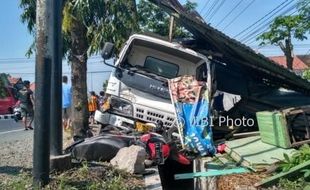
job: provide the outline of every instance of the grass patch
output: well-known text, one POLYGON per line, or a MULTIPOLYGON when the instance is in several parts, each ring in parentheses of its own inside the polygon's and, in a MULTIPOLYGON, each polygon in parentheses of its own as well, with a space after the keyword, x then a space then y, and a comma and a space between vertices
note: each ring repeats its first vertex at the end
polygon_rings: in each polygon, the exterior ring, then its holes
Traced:
POLYGON ((299 179, 293 181, 293 180, 284 179, 280 179, 279 183, 278 184, 278 189, 285 190, 310 190, 310 183, 308 182, 303 178, 299 178, 299 179))
MULTIPOLYGON (((74 168, 63 173, 52 174, 50 183, 42 189, 47 190, 57 189, 58 190, 139 190, 144 189, 144 182, 142 177, 135 176, 120 170, 115 169, 111 166, 107 164, 103 163, 92 165, 85 163, 80 167, 74 168)), ((0 182, 0 189, 5 190, 15 190, 36 189, 32 183, 32 177, 30 173, 23 173, 14 178, 0 182)))

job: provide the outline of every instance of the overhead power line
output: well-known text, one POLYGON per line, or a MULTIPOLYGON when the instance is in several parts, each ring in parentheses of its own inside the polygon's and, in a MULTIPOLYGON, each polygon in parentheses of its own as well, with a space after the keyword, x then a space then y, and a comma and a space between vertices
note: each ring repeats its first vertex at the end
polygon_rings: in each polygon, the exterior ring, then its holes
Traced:
POLYGON ((236 17, 234 17, 232 21, 226 25, 223 29, 224 30, 228 27, 240 16, 255 2, 255 0, 252 0, 236 17))
MULTIPOLYGON (((0 64, 19 63, 25 63, 34 62, 35 60, 35 58, 0 58, 0 64)), ((97 55, 95 56, 90 56, 92 57, 88 58, 88 61, 99 59, 102 59, 101 56, 97 55)))
POLYGON ((212 19, 221 8, 225 2, 225 0, 221 0, 221 1, 218 5, 214 10, 209 19, 210 22, 212 19))
POLYGON ((206 2, 202 9, 201 9, 199 13, 201 14, 202 13, 205 8, 206 10, 206 8, 210 1, 211 3, 211 0, 206 0, 206 2))
MULTIPOLYGON (((271 14, 278 9, 287 2, 290 0, 286 0, 283 2, 275 8, 269 12, 261 18, 246 28, 234 36, 233 38, 235 38, 242 34, 248 30, 253 27, 258 23, 260 22, 269 15, 271 14)), ((292 2, 291 0, 290 2, 292 2)))
POLYGON ((241 0, 231 9, 232 10, 228 12, 224 17, 216 26, 216 27, 220 25, 234 10, 245 0, 241 0))
MULTIPOLYGON (((211 10, 212 12, 214 8, 219 1, 215 0, 214 0, 213 4, 211 6, 205 14, 203 18, 207 18, 208 16, 211 12, 211 10)), ((207 23, 209 23, 208 20, 207 23)))
POLYGON ((296 4, 291 5, 291 6, 284 11, 282 11, 282 13, 278 14, 280 13, 278 12, 282 10, 291 4, 292 2, 292 1, 286 4, 282 7, 281 8, 280 10, 273 13, 267 17, 264 18, 259 24, 254 27, 256 28, 251 29, 240 37, 241 41, 242 41, 246 38, 247 38, 253 34, 253 31, 258 31, 258 28, 262 28, 262 26, 265 27, 265 26, 270 24, 273 20, 275 17, 283 15, 283 12, 284 12, 285 15, 287 11, 288 12, 294 9, 296 5, 296 4))
MULTIPOLYGON (((244 43, 246 43, 252 40, 256 40, 257 36, 261 35, 262 34, 267 30, 264 29, 268 28, 268 27, 273 21, 274 20, 270 20, 270 21, 254 31, 250 34, 242 39, 240 40, 244 43)), ((279 14, 278 16, 282 16, 285 15, 296 8, 297 5, 295 4, 293 5, 284 11, 279 14)), ((298 11, 296 9, 294 12, 289 15, 292 15, 298 11)), ((252 41, 251 43, 253 43, 252 41)))
MULTIPOLYGON (((9 72, 9 74, 16 75, 33 75, 36 73, 34 72, 9 72)), ((98 73, 110 73, 113 71, 104 70, 102 71, 87 71, 87 74, 91 73, 89 74, 98 73)), ((69 72, 63 72, 63 74, 72 74, 69 72)))

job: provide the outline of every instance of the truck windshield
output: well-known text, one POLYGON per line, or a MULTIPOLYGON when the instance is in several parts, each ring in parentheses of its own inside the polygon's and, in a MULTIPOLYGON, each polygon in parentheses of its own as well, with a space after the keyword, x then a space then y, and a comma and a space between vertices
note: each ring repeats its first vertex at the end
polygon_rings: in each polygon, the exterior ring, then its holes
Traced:
POLYGON ((144 65, 144 69, 149 72, 153 73, 166 78, 173 78, 177 76, 178 75, 179 67, 178 65, 171 63, 170 63, 150 56, 146 58, 144 65))

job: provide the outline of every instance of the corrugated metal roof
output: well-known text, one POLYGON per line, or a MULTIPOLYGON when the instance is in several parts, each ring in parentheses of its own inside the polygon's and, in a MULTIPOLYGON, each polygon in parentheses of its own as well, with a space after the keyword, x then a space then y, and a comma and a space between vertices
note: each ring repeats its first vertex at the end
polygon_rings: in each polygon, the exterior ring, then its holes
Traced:
POLYGON ((263 80, 268 80, 269 85, 270 84, 308 94, 310 94, 310 83, 283 67, 274 62, 261 54, 257 53, 247 46, 217 30, 204 22, 200 15, 193 13, 188 13, 177 0, 149 0, 156 4, 174 16, 178 22, 193 34, 195 39, 203 45, 199 48, 205 48, 210 51, 210 47, 214 51, 223 55, 222 60, 229 64, 236 64, 240 65, 249 71, 258 75, 263 80))

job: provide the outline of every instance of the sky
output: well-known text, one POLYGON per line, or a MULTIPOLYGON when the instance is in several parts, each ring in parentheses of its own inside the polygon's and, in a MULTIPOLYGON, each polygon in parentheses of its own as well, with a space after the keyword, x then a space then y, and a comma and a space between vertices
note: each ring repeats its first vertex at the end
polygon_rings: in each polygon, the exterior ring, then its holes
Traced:
MULTIPOLYGON (((34 38, 28 33, 26 25, 22 24, 20 19, 20 15, 22 11, 19 7, 20 0, 3 0, 0 9, 0 72, 12 73, 13 76, 21 76, 25 79, 34 81, 34 58, 26 59, 25 54, 28 48, 31 44, 34 38)), ((228 36, 233 37, 249 26, 254 23, 286 0, 210 0, 191 0, 198 4, 197 10, 205 19, 207 23, 223 32, 228 36), (239 2, 240 3, 234 11, 233 9, 239 2), (223 19, 231 10, 232 12, 224 19, 223 19), (211 9, 213 4, 215 8, 211 9), (239 14, 244 10, 243 14, 239 14), (230 22, 235 18, 234 22, 230 22)), ((97 91, 102 86, 102 82, 108 78, 109 74, 105 72, 100 73, 100 71, 112 70, 104 65, 98 56, 91 58, 88 64, 88 70, 89 74, 88 81, 88 89, 97 91)), ((279 55, 283 55, 278 47, 272 46, 259 47, 257 42, 255 42, 255 36, 251 35, 250 40, 246 43, 257 51, 267 56, 279 55)), ((302 42, 298 41, 294 41, 295 49, 295 54, 303 54, 310 53, 310 41, 309 39, 302 42)), ((68 74, 70 72, 70 68, 64 60, 63 67, 64 74, 68 74)), ((278 14, 286 10, 289 6, 278 11, 278 14)), ((182 4, 186 0, 180 0, 182 4)), ((294 10, 287 13, 291 14, 294 10)), ((260 27, 256 27, 254 30, 260 27)))

